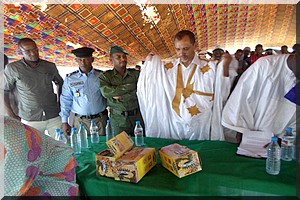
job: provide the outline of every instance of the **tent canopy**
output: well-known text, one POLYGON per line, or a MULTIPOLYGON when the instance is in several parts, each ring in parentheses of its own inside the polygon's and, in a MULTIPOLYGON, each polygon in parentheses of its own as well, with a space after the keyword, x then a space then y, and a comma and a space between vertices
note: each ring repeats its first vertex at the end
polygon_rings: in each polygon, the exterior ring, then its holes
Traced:
POLYGON ((266 47, 278 47, 285 45, 292 47, 296 42, 296 5, 290 4, 200 4, 159 4, 147 5, 127 4, 48 4, 46 8, 40 5, 24 4, 4 4, 4 53, 9 56, 11 62, 20 58, 17 52, 17 43, 20 38, 27 37, 34 39, 39 47, 41 58, 54 62, 59 66, 77 66, 74 60, 74 56, 70 51, 81 46, 87 46, 95 49, 94 57, 96 58, 93 65, 97 68, 110 68, 109 53, 110 46, 118 45, 128 51, 128 66, 139 65, 152 50, 168 61, 176 57, 173 41, 174 35, 179 31, 184 29, 191 30, 196 36, 197 50, 212 50, 217 47, 228 50, 232 53, 247 46, 254 50, 255 44, 261 44, 266 47))

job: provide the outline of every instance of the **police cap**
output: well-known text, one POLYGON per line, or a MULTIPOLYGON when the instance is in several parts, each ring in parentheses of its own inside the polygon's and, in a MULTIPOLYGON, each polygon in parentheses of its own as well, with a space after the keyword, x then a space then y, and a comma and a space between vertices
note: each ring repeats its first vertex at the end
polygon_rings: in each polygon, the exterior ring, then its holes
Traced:
POLYGON ((109 54, 110 52, 110 56, 112 54, 122 52, 120 53, 128 54, 128 52, 122 48, 118 46, 115 46, 111 47, 109 54))
POLYGON ((79 48, 72 50, 72 52, 76 57, 83 58, 88 57, 92 57, 92 55, 95 50, 91 48, 87 47, 81 47, 83 48, 79 48))

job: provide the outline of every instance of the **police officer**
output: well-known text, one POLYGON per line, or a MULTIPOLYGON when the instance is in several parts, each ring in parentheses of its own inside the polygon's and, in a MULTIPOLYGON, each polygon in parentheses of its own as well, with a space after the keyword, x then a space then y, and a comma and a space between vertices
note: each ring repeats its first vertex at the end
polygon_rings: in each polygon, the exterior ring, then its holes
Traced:
POLYGON ((70 116, 70 112, 75 113, 74 120, 74 127, 79 128, 79 124, 83 123, 86 129, 89 130, 91 120, 94 119, 99 127, 99 135, 105 135, 105 125, 108 118, 108 113, 106 109, 107 105, 106 100, 102 95, 100 90, 99 75, 103 72, 93 68, 92 65, 94 59, 92 56, 94 49, 86 47, 76 49, 72 50, 72 52, 76 57, 75 59, 79 66, 79 70, 78 70, 67 75, 64 81, 62 92, 60 100, 61 106, 61 110, 60 114, 63 124, 62 128, 65 134, 70 135, 71 126, 68 123, 68 119, 70 116))
POLYGON ((138 101, 136 93, 137 91, 137 83, 140 71, 133 69, 127 69, 127 51, 118 46, 113 46, 110 50, 110 59, 114 67, 112 70, 109 70, 100 75, 100 85, 101 91, 104 97, 107 98, 107 102, 109 111, 109 116, 112 121, 112 124, 116 135, 123 131, 131 135, 133 135, 135 125, 135 121, 139 120, 143 125, 143 121, 140 113, 138 101))

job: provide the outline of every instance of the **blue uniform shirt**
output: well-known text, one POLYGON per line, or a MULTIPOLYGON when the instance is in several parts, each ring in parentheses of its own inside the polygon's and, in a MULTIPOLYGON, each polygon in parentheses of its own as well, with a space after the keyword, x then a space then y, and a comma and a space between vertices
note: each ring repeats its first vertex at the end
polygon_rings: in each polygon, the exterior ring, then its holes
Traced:
POLYGON ((62 92, 60 99, 61 107, 61 111, 59 114, 62 119, 62 123, 68 122, 68 118, 70 115, 70 111, 82 115, 93 115, 98 114, 106 109, 107 105, 106 100, 102 95, 100 89, 100 85, 99 76, 102 72, 98 70, 92 69, 87 75, 79 70, 72 73, 68 74, 64 81, 62 92))

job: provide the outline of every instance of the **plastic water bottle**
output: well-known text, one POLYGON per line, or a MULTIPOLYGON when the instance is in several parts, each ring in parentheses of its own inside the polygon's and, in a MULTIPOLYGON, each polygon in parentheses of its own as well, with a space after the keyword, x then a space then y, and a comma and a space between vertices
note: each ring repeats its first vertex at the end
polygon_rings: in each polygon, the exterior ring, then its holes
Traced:
POLYGON ((285 129, 286 131, 282 139, 281 144, 281 159, 285 161, 291 161, 293 157, 293 153, 294 145, 295 136, 292 133, 292 128, 288 127, 285 129))
POLYGON ((106 129, 106 141, 108 141, 112 138, 114 137, 114 131, 112 125, 112 121, 111 120, 107 120, 106 129))
POLYGON ((144 144, 143 129, 143 128, 140 123, 140 121, 136 121, 136 124, 134 129, 135 139, 135 145, 138 146, 143 146, 144 144))
POLYGON ((276 137, 272 137, 271 143, 269 145, 267 151, 266 168, 266 172, 269 174, 274 175, 278 175, 280 171, 280 165, 281 163, 280 158, 281 150, 279 145, 277 141, 278 141, 278 138, 276 137))
POLYGON ((296 141, 297 141, 295 137, 293 148, 293 155, 292 159, 296 161, 296 152, 297 154, 296 148, 297 144, 296 146, 296 141))
POLYGON ((94 143, 99 143, 99 129, 97 125, 95 120, 93 120, 95 119, 91 120, 90 130, 91 138, 91 142, 94 143))
POLYGON ((61 131, 58 127, 56 130, 55 128, 55 140, 59 141, 57 140, 59 140, 59 136, 61 131))
POLYGON ((67 142, 67 138, 65 136, 63 131, 60 131, 58 138, 58 141, 62 142, 66 144, 67 142))
POLYGON ((87 148, 88 148, 88 144, 87 131, 85 127, 84 128, 84 124, 81 123, 80 126, 78 134, 79 134, 81 142, 81 147, 82 149, 87 148))
POLYGON ((80 137, 78 133, 76 128, 74 126, 71 130, 71 146, 73 149, 75 154, 80 154, 81 152, 81 144, 80 137))

